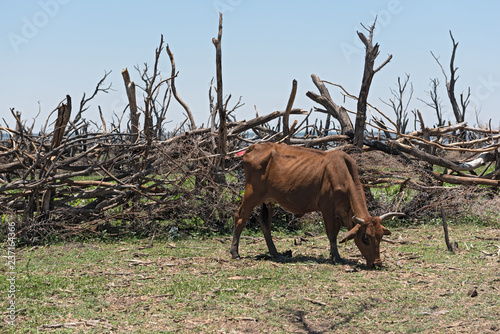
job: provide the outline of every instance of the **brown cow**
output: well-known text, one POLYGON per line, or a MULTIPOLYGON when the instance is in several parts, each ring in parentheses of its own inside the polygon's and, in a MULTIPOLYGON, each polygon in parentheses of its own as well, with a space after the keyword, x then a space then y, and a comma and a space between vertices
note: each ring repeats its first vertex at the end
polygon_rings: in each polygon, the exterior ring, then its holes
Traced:
POLYGON ((381 221, 402 213, 390 213, 377 217, 372 217, 367 210, 365 194, 358 176, 357 164, 346 152, 338 151, 325 152, 318 150, 273 143, 264 143, 250 146, 242 157, 246 180, 245 191, 242 203, 235 217, 235 228, 230 252, 233 258, 239 258, 238 246, 241 233, 252 211, 257 205, 262 204, 262 213, 261 226, 270 254, 274 257, 280 257, 272 240, 270 229, 275 202, 288 211, 298 216, 314 211, 321 211, 330 245, 331 261, 342 262, 337 247, 337 235, 342 225, 350 229, 340 243, 353 239, 370 268, 381 263, 379 245, 383 235, 387 235, 391 232, 381 225, 381 221))

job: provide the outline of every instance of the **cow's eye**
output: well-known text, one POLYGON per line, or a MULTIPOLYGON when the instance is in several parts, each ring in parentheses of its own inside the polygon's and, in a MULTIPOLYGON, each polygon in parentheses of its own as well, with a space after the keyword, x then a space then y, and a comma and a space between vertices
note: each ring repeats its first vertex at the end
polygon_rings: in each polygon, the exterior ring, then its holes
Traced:
POLYGON ((362 236, 362 242, 367 245, 369 245, 369 239, 367 234, 365 233, 363 233, 362 236))

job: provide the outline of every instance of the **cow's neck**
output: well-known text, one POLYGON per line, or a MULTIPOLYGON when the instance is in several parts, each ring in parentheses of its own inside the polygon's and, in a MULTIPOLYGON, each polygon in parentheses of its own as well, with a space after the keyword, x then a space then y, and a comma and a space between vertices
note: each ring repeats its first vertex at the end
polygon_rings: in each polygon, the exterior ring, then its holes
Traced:
POLYGON ((360 218, 365 220, 371 217, 368 211, 367 207, 365 194, 362 185, 360 181, 353 181, 350 187, 349 192, 351 205, 354 215, 360 218))

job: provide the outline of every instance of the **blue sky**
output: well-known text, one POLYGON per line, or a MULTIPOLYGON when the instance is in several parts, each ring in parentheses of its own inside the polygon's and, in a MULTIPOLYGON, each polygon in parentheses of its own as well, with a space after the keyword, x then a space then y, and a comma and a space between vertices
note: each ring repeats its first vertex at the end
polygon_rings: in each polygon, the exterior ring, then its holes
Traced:
MULTIPOLYGON (((438 78, 445 119, 454 120, 445 89, 443 73, 429 52, 437 54, 448 72, 452 46, 449 29, 459 43, 455 64, 459 67, 456 93, 464 92, 470 87, 473 98, 466 117, 471 126, 476 124, 476 111, 480 111, 479 120, 484 124, 491 118, 496 129, 500 123, 500 70, 498 62, 500 36, 495 25, 500 8, 500 2, 388 0, 378 1, 295 1, 225 0, 189 1, 102 1, 60 0, 14 1, 0 2, 0 63, 2 83, 0 89, 0 114, 11 126, 15 124, 8 108, 15 107, 30 124, 41 106, 36 128, 43 125, 47 116, 68 93, 76 103, 85 91, 89 95, 106 70, 112 72, 107 81, 114 90, 95 99, 84 117, 97 121, 97 107, 101 106, 105 119, 110 121, 114 112, 120 113, 127 104, 121 72, 122 68, 128 68, 134 82, 141 81, 133 66, 153 63, 155 50, 162 34, 174 54, 179 75, 176 81, 178 92, 191 108, 198 126, 208 121, 208 90, 211 79, 215 76, 215 49, 210 40, 217 36, 218 12, 222 10, 224 15, 222 43, 224 94, 232 94, 234 102, 240 95, 245 105, 236 112, 237 119, 249 119, 255 116, 255 106, 261 115, 285 108, 293 79, 298 80, 298 91, 294 106, 310 110, 315 104, 304 95, 309 90, 316 91, 309 76, 313 73, 326 80, 340 84, 355 96, 359 92, 364 62, 364 50, 355 32, 364 30, 360 24, 370 25, 378 14, 374 41, 381 45, 377 65, 392 53, 393 60, 375 75, 368 100, 391 116, 391 111, 381 100, 387 101, 391 97, 390 88, 395 88, 398 76, 409 74, 414 90, 410 109, 420 109, 428 126, 437 123, 435 115, 419 98, 427 100, 430 78, 438 78)), ((174 101, 166 116, 172 128, 184 119, 182 108, 174 101)), ((166 53, 161 57, 160 68, 166 77, 170 72, 170 64, 166 53)), ((331 87, 331 94, 337 104, 344 104, 340 91, 331 87)), ((355 103, 346 100, 345 107, 355 110, 355 103)), ((315 115, 324 120, 322 114, 315 115)))

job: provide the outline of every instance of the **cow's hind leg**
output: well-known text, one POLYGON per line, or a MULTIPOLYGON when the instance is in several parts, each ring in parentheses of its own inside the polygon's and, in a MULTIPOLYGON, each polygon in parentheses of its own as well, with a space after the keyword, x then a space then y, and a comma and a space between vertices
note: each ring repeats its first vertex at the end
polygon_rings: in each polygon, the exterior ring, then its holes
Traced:
POLYGON ((240 236, 250 216, 252 211, 259 203, 255 197, 250 195, 253 193, 250 189, 246 189, 245 194, 240 207, 234 218, 235 223, 232 244, 230 249, 230 253, 233 259, 237 259, 240 258, 239 253, 239 244, 240 236))
POLYGON ((261 213, 261 219, 260 223, 268 249, 271 255, 276 258, 280 258, 280 254, 277 251, 272 239, 271 232, 272 219, 274 211, 274 204, 268 203, 270 204, 263 203, 261 213))

